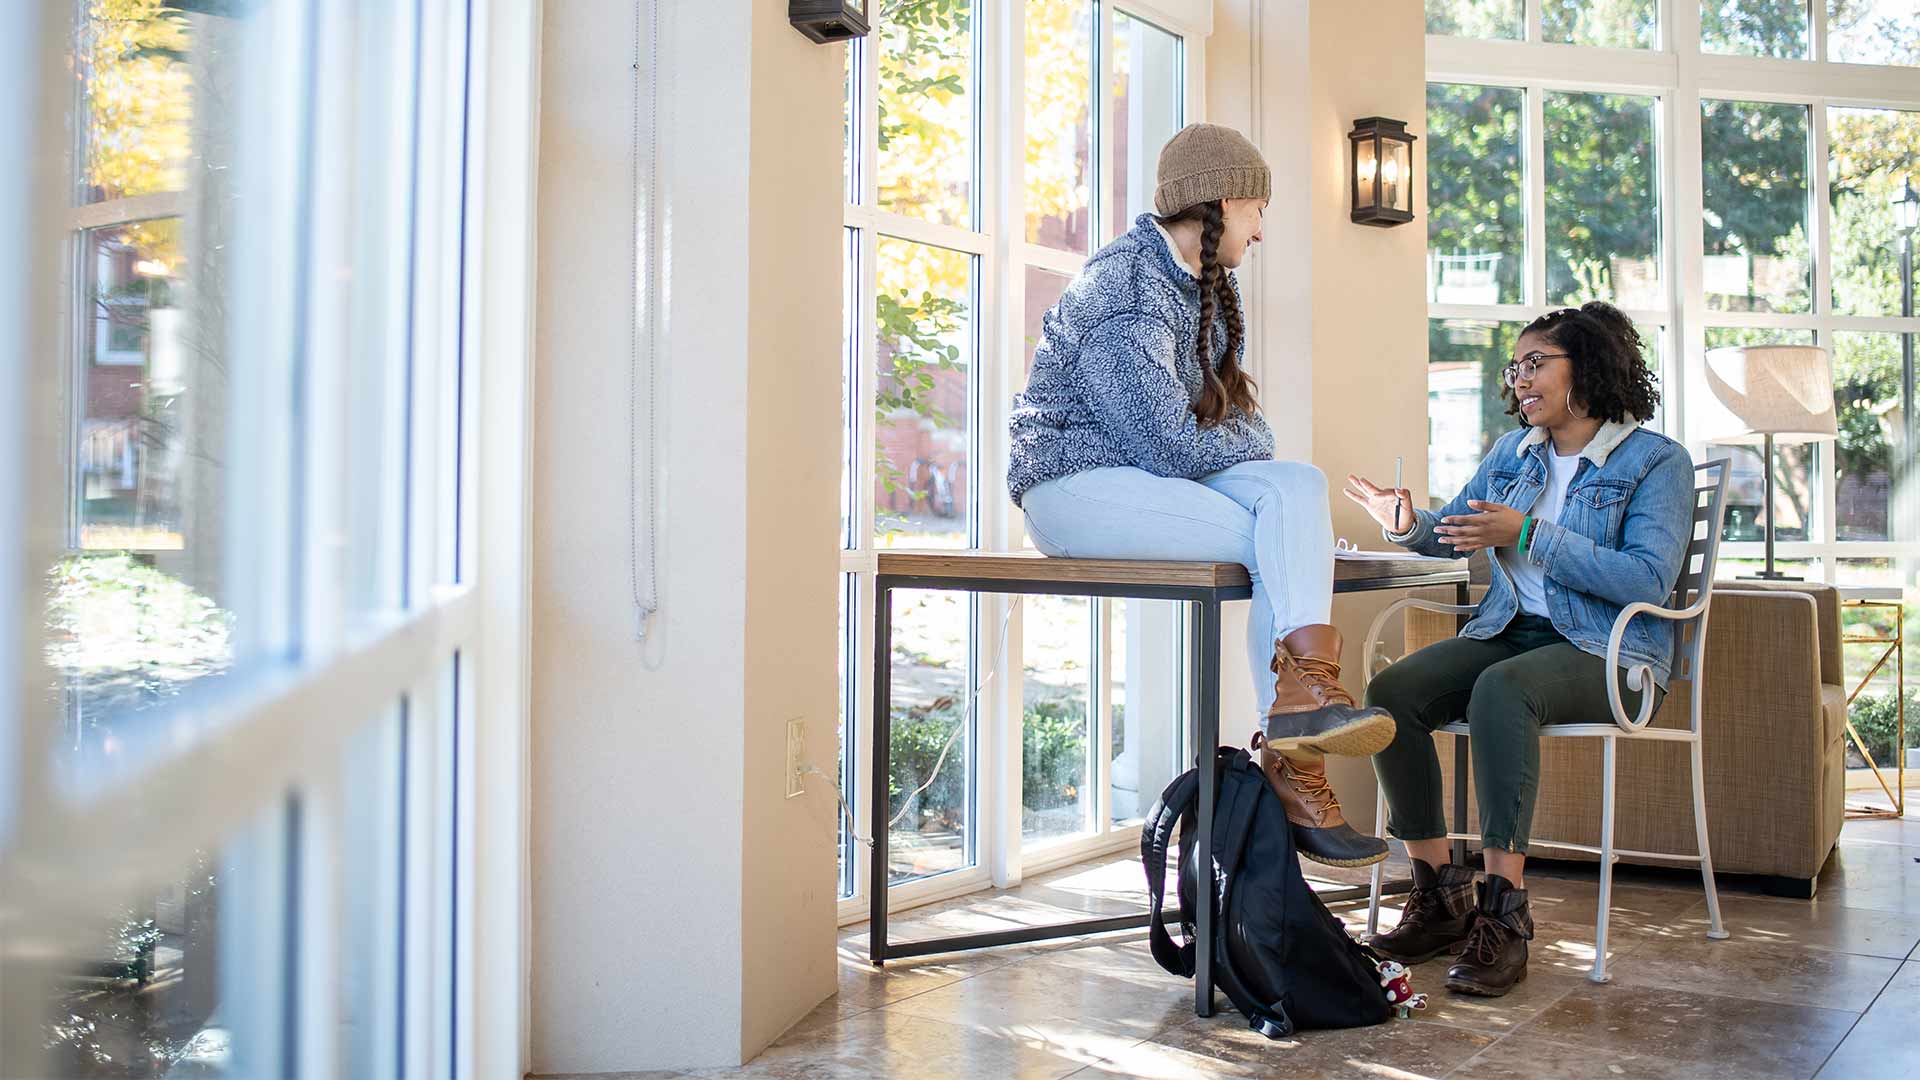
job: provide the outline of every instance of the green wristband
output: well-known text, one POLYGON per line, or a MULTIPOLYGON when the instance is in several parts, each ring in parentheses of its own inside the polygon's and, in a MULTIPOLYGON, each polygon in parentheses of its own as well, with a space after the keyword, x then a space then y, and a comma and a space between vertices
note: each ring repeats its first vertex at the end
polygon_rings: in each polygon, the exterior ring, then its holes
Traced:
POLYGON ((1524 517, 1517 545, 1520 552, 1524 554, 1529 550, 1530 535, 1534 525, 1534 519, 1530 516, 1524 517))

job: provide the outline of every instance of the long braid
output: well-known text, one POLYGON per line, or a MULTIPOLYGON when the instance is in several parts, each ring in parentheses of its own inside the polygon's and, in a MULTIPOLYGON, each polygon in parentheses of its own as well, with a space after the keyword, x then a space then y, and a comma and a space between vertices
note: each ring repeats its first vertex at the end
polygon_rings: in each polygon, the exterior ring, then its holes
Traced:
POLYGON ((1199 206, 1202 228, 1200 245, 1201 269, 1199 277, 1201 305, 1196 340, 1196 353, 1204 384, 1203 399, 1216 395, 1219 381, 1213 365, 1213 330, 1219 302, 1219 283, 1225 272, 1217 263, 1218 246, 1224 231, 1224 219, 1219 202, 1209 202, 1199 206))
POLYGON ((1200 309, 1194 349, 1202 376, 1202 388, 1191 407, 1202 426, 1211 426, 1224 421, 1235 408, 1250 417, 1258 411, 1255 382, 1239 367, 1244 340, 1244 317, 1230 272, 1218 261, 1218 249, 1225 232, 1224 210, 1220 200, 1196 205, 1170 217, 1160 219, 1163 224, 1192 219, 1201 225, 1200 251, 1201 266, 1198 278, 1200 309), (1227 334, 1226 353, 1215 363, 1214 324, 1224 318, 1227 334))

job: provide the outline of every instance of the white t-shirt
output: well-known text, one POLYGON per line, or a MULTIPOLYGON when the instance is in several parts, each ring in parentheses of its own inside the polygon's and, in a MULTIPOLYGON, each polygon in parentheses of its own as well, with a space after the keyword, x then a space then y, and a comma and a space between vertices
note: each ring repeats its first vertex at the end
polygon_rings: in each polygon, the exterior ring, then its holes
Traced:
MULTIPOLYGON (((1546 575, 1543 568, 1531 562, 1518 548, 1498 548, 1498 553, 1503 565, 1514 580, 1520 607, 1523 612, 1541 617, 1550 617, 1545 591, 1546 575)), ((1538 522, 1556 522, 1562 510, 1570 485, 1581 459, 1579 454, 1563 457, 1549 448, 1549 473, 1547 486, 1531 511, 1525 511, 1538 522)))

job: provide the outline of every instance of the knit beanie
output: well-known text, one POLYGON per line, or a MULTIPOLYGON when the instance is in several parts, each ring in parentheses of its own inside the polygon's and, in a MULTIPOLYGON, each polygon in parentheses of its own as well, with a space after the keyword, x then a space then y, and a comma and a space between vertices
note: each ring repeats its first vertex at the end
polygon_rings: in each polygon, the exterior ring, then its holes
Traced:
POLYGON ((1268 198, 1271 181, 1269 167, 1253 144, 1233 128, 1205 123, 1190 124, 1169 140, 1159 155, 1155 208, 1161 217, 1171 216, 1199 203, 1231 198, 1268 198))

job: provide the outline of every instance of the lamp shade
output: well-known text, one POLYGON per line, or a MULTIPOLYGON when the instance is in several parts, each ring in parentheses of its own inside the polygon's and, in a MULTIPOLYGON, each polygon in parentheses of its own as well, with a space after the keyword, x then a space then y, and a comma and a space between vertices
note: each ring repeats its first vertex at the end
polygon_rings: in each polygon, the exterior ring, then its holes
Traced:
POLYGON ((1706 352, 1706 378, 1715 397, 1733 417, 1726 425, 1733 430, 1711 433, 1708 440, 1715 443, 1759 443, 1769 434, 1778 442, 1832 441, 1838 437, 1831 370, 1827 350, 1813 346, 1778 345, 1719 348, 1706 352))

